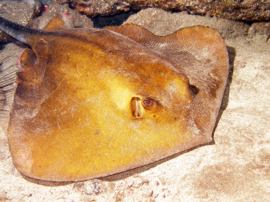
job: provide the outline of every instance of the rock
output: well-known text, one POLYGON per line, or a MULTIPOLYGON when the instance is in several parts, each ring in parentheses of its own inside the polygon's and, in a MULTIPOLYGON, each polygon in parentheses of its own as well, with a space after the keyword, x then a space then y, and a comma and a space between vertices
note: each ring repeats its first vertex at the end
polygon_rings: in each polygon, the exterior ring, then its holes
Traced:
POLYGON ((258 23, 253 23, 249 29, 248 34, 251 36, 253 36, 257 34, 261 35, 265 35, 269 40, 270 34, 270 22, 256 22, 258 23))
POLYGON ((32 21, 32 27, 38 29, 43 29, 47 24, 53 17, 58 16, 62 18, 62 19, 65 23, 66 27, 71 28, 75 28, 73 27, 80 28, 86 28, 93 27, 93 23, 92 23, 91 19, 86 16, 79 14, 78 11, 71 9, 66 5, 60 5, 54 2, 50 2, 46 1, 44 5, 44 10, 41 16, 37 18, 32 21))
POLYGON ((19 68, 18 58, 22 52, 23 48, 17 46, 13 44, 8 44, 4 49, 4 51, 0 49, 0 86, 1 84, 0 93, 0 126, 4 129, 6 129, 8 124, 9 118, 9 113, 10 113, 14 97, 14 95, 16 87, 16 78, 17 78, 16 74, 19 68), (16 67, 14 68, 9 68, 11 67, 16 67))
POLYGON ((187 1, 189 0, 171 0, 167 1, 161 0, 56 0, 60 3, 68 3, 79 11, 90 16, 105 15, 113 15, 120 12, 125 12, 129 10, 137 10, 143 8, 152 7, 161 8, 165 10, 172 11, 186 11, 190 13, 195 14, 220 17, 235 20, 256 21, 263 21, 270 20, 270 0, 258 0, 260 1, 252 0, 239 1, 237 0, 228 0, 224 1, 214 0, 203 0, 199 1, 195 0, 187 1))
POLYGON ((130 10, 131 6, 129 2, 124 0, 125 1, 119 0, 88 0, 84 1, 76 0, 55 0, 58 2, 62 4, 64 3, 68 3, 73 7, 77 9, 80 12, 92 17, 94 16, 101 15, 113 15, 122 12, 126 12, 130 10))
POLYGON ((133 23, 141 25, 145 27, 153 32, 157 35, 166 35, 171 33, 172 28, 178 29, 189 26, 199 25, 203 25, 211 27, 216 29, 220 32, 223 37, 230 38, 234 38, 240 36, 247 35, 250 26, 242 22, 233 21, 225 19, 222 19, 214 17, 206 17, 200 16, 190 15, 185 12, 175 13, 170 13, 160 9, 149 8, 141 11, 135 15, 130 16, 128 20, 124 23, 133 23))
MULTIPOLYGON (((35 15, 39 12, 40 6, 40 5, 39 1, 33 0, 12 1, 8 0, 0 0, 0 12, 1 16, 12 21, 22 25, 27 25, 30 21, 34 15, 35 15)), ((4 42, 8 41, 9 37, 0 31, 0 42, 4 42)))

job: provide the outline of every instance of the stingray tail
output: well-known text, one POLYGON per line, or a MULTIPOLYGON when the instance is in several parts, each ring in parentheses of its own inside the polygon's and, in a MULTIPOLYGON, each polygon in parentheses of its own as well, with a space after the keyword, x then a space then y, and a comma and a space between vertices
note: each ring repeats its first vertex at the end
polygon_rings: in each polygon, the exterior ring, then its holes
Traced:
MULTIPOLYGON (((16 74, 18 70, 17 65, 18 57, 18 53, 21 48, 13 45, 8 45, 5 47, 5 51, 0 51, 0 127, 5 130, 6 130, 9 119, 9 115, 10 113, 14 95, 16 87, 16 74)), ((7 34, 12 37, 23 43, 27 44, 27 39, 30 33, 38 32, 29 28, 24 27, 20 25, 3 18, 0 15, 0 29, 7 34)))
MULTIPOLYGON (((15 91, 16 87, 16 81, 18 69, 17 65, 19 54, 21 48, 10 44, 5 47, 5 51, 0 51, 0 127, 5 130, 7 126, 12 105, 15 91)), ((10 21, 0 16, 0 30, 1 30, 10 36, 21 42, 21 43, 28 44, 28 39, 30 35, 37 34, 43 34, 42 30, 37 30, 26 27, 10 21)))
POLYGON ((0 16, 0 30, 1 30, 10 36, 16 39, 21 42, 26 43, 27 43, 27 36, 29 36, 31 34, 37 34, 42 33, 42 31, 33 29, 26 27, 23 26, 8 20, 0 16))

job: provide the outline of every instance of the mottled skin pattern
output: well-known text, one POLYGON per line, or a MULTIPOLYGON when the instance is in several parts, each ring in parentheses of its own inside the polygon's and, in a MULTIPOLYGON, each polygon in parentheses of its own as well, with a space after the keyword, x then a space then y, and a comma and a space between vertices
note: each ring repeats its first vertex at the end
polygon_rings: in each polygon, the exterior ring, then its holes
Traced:
MULTIPOLYGON (((30 177, 46 180, 61 181, 74 181, 105 176, 147 164, 193 147, 211 142, 213 132, 225 87, 228 74, 228 61, 226 48, 224 42, 216 31, 205 27, 193 27, 180 30, 171 35, 164 37, 158 37, 135 25, 126 25, 118 28, 79 30, 62 30, 45 34, 31 35, 27 40, 32 49, 26 49, 21 58, 22 69, 18 77, 18 85, 12 111, 8 134, 10 148, 14 163, 20 172, 30 177)), ((54 30, 55 26, 50 26, 47 30, 54 30)))

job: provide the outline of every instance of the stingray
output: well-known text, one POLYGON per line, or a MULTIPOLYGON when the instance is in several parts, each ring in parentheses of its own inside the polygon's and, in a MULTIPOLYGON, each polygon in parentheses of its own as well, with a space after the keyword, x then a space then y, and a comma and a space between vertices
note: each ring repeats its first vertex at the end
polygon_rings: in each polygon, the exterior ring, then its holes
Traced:
POLYGON ((157 36, 145 29, 137 25, 129 24, 101 29, 65 29, 61 20, 54 19, 44 30, 35 30, 21 26, 0 17, 0 26, 3 31, 26 45, 25 49, 20 58, 21 69, 18 73, 16 92, 14 98, 7 132, 10 151, 15 166, 23 175, 33 178, 52 181, 76 181, 106 176, 149 164, 177 153, 185 151, 211 142, 213 138, 212 134, 215 127, 228 77, 228 55, 224 41, 218 32, 212 28, 201 26, 196 26, 184 28, 166 36, 157 36))

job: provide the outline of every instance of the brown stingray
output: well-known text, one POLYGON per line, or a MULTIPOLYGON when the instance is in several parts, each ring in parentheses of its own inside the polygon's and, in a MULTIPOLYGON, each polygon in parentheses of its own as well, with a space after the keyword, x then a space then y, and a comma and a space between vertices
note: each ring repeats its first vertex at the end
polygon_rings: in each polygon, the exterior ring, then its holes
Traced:
POLYGON ((212 135, 220 107, 228 75, 228 57, 224 41, 216 30, 207 27, 197 26, 181 29, 167 36, 156 36, 147 30, 139 26, 130 24, 104 29, 61 29, 55 31, 56 26, 61 27, 58 21, 52 24, 46 29, 50 32, 40 32, 27 35, 26 42, 32 48, 25 50, 21 57, 22 70, 18 75, 18 84, 8 130, 8 138, 14 164, 20 172, 29 177, 46 180, 59 181, 75 181, 105 176, 148 164, 171 155, 212 141, 212 135))

